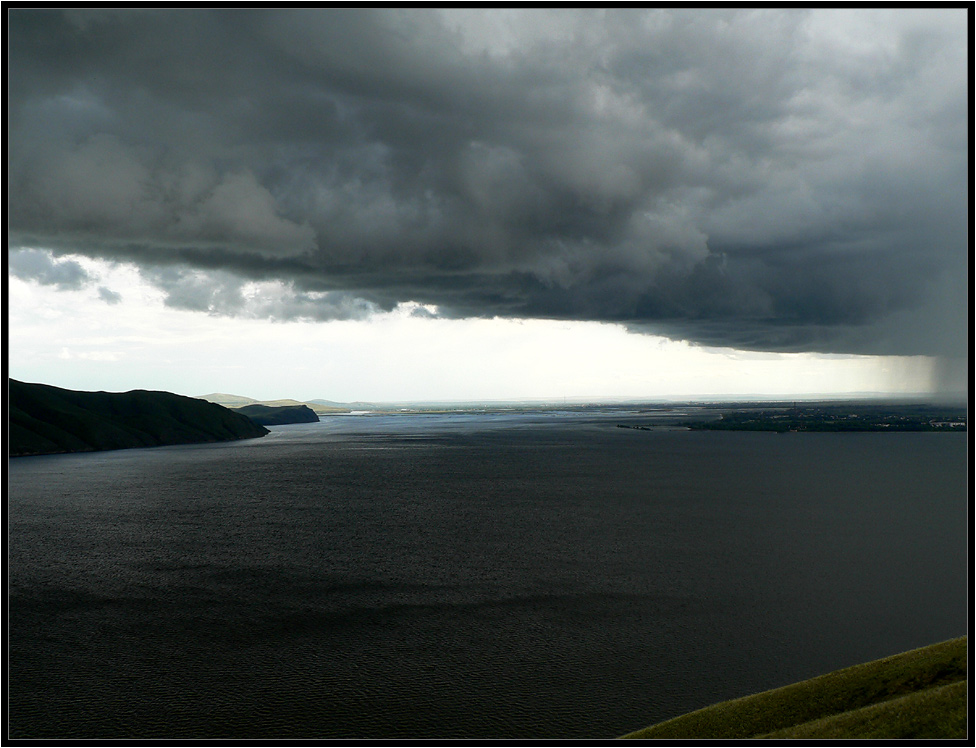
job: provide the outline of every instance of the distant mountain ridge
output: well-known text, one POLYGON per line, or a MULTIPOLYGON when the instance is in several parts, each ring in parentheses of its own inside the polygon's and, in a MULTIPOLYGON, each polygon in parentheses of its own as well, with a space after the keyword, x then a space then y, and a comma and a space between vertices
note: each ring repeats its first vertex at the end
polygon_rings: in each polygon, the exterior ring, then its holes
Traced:
POLYGON ((17 456, 109 450, 167 445, 226 441, 260 437, 270 432, 243 414, 214 403, 161 391, 136 390, 120 393, 78 391, 8 379, 8 455, 17 456))

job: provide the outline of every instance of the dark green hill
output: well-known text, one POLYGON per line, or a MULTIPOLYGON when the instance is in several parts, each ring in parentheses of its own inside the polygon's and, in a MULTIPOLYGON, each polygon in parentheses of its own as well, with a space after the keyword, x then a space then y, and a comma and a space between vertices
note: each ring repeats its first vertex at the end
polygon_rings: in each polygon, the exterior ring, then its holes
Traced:
POLYGON ((967 664, 968 636, 959 638, 839 670, 811 679, 768 691, 713 705, 628 734, 624 738, 701 739, 797 738, 802 739, 938 739, 967 737, 967 664))
POLYGON ((277 425, 298 423, 319 422, 319 416, 306 405, 302 404, 282 406, 271 406, 260 404, 250 404, 234 408, 237 413, 242 413, 250 418, 256 423, 264 425, 277 425))
POLYGON ((265 436, 269 431, 242 414, 212 403, 167 392, 138 390, 122 393, 74 391, 41 384, 26 383, 11 379, 8 383, 8 454, 12 456, 107 450, 177 444, 227 441, 265 436))

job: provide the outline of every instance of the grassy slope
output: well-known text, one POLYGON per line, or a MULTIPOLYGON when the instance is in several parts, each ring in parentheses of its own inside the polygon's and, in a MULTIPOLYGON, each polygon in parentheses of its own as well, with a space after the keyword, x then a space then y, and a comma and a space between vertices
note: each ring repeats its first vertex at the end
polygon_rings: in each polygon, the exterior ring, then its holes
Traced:
POLYGON ((211 403, 170 393, 139 390, 123 393, 81 392, 44 385, 8 380, 9 410, 8 450, 11 456, 81 451, 91 451, 252 438, 265 435, 268 431, 241 414, 211 403))
POLYGON ((623 736, 627 738, 705 739, 772 738, 965 738, 967 734, 967 636, 832 672, 806 681, 710 706, 623 736))

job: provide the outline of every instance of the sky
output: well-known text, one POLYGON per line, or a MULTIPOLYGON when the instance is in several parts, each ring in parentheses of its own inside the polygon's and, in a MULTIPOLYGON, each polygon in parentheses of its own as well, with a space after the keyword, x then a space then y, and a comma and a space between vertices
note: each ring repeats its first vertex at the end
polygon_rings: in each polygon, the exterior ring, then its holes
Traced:
POLYGON ((969 12, 963 8, 756 9, 7 9, 8 352, 10 377, 79 389, 163 389, 189 395, 224 392, 264 399, 398 400, 634 398, 837 395, 864 392, 965 396, 969 380, 969 12))

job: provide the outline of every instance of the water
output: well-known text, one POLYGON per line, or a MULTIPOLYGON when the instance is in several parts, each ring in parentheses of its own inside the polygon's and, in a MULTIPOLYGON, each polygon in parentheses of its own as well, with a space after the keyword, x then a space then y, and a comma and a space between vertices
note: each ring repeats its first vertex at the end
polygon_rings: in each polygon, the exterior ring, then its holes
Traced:
POLYGON ((8 491, 9 727, 11 737, 298 738, 610 738, 701 706, 963 634, 967 629, 968 550, 967 445, 965 434, 792 434, 618 430, 616 422, 648 423, 647 415, 411 415, 331 418, 317 424, 275 427, 269 437, 244 442, 15 459, 10 464, 8 491))

